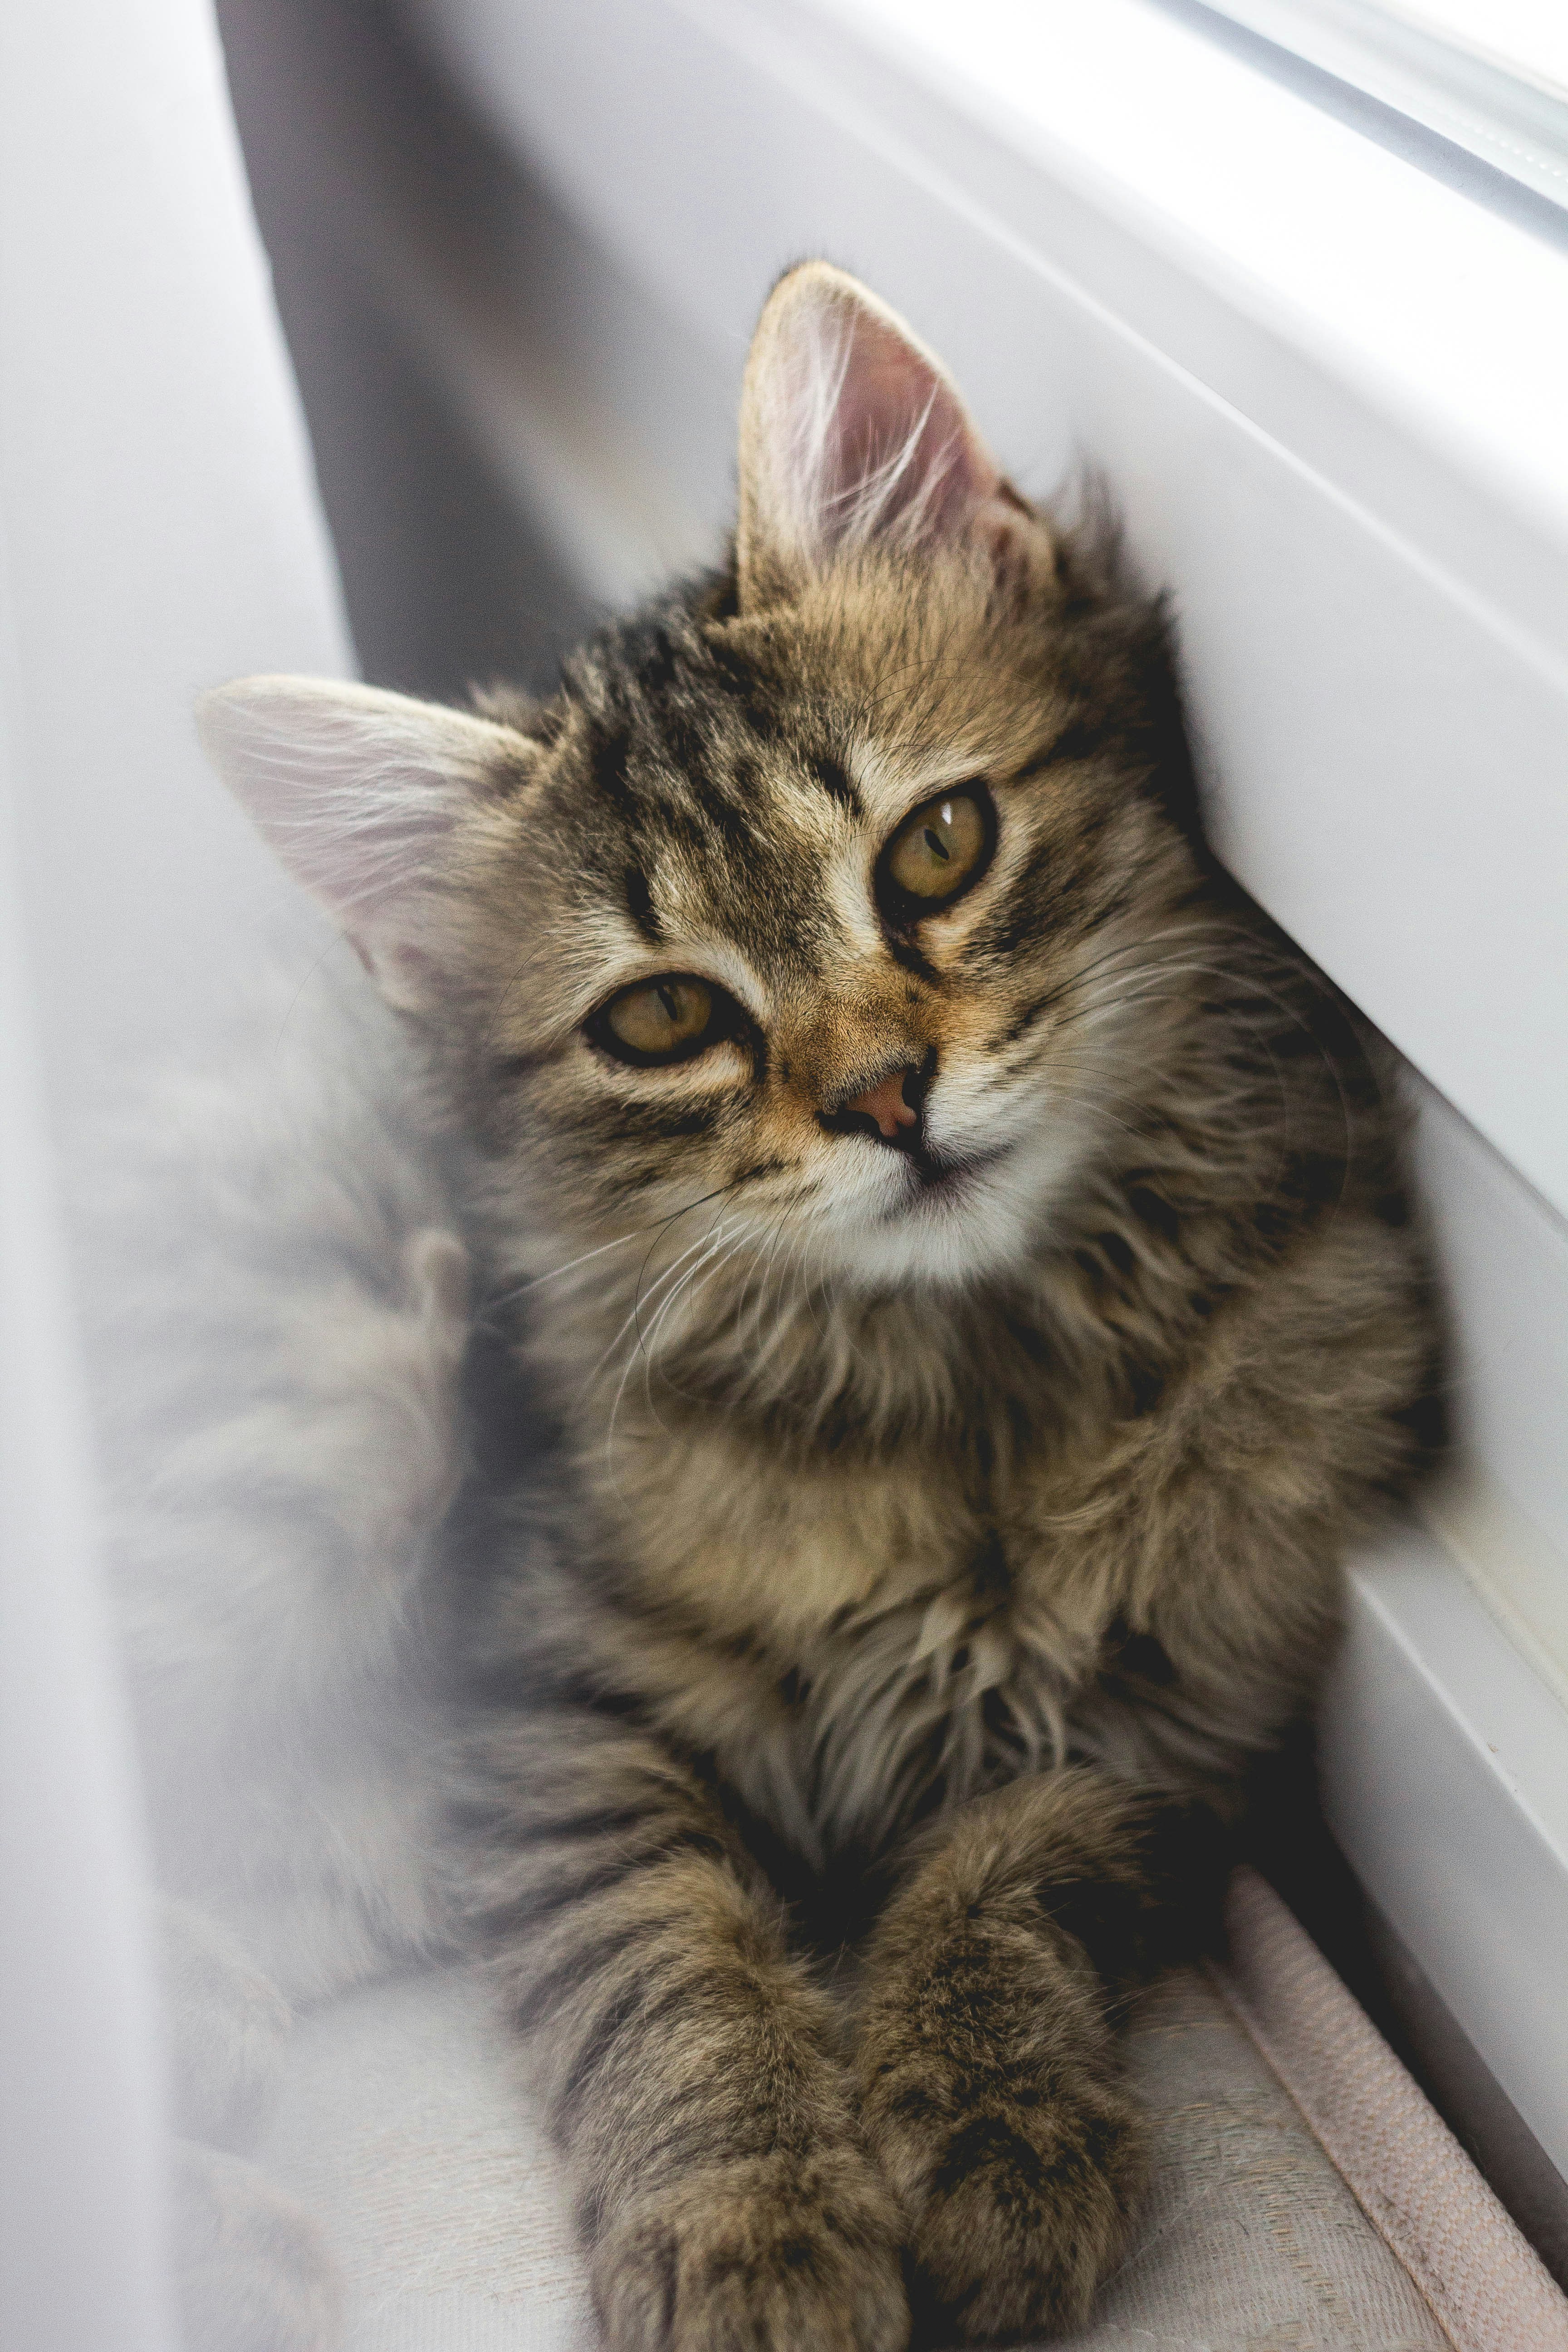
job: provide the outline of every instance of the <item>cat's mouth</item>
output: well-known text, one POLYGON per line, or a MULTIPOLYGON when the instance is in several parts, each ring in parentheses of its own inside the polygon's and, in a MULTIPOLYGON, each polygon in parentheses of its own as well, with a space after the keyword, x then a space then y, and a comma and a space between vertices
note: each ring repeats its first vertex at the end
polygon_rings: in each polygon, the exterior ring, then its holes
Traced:
POLYGON ((971 1193, 980 1181, 1007 1156, 1012 1146, 1001 1146, 988 1151, 942 1157, 924 1150, 906 1157, 911 1183, 904 1200, 887 1212, 889 1221, 913 1210, 948 1208, 957 1204, 971 1193))

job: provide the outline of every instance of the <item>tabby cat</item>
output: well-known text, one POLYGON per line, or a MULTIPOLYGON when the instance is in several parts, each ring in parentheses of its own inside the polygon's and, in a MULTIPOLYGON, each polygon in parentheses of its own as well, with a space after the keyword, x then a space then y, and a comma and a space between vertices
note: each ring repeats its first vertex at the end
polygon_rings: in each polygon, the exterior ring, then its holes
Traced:
MULTIPOLYGON (((441 1197, 382 1218, 384 1339, 311 1377, 417 1389, 417 1408, 348 1474, 395 1487, 417 1453, 416 1504, 355 1539, 409 1561, 452 1493, 462 1246, 476 1270, 491 1410, 479 1454, 487 1486, 415 1566, 436 1600, 400 1626, 451 1627, 472 1690, 459 1894, 568 2165, 599 2314, 616 2352, 899 2352, 911 2324, 983 2340, 1079 2322, 1124 2239, 1142 2170, 1140 2119, 1118 2073, 1117 2016, 1131 1988, 1207 1931, 1218 1833, 1255 1759, 1308 1704, 1336 1622, 1339 1559, 1419 1468, 1432 1377, 1432 1311, 1374 1047, 1321 980, 1216 874, 1198 835, 1161 607, 1128 586, 1106 530, 1034 508, 1000 475, 941 364, 881 302, 839 270, 812 262, 785 276, 764 308, 743 384, 738 529, 728 565, 605 632, 542 704, 498 691, 458 711, 343 683, 253 678, 205 699, 204 740, 260 831, 349 936, 396 1021, 441 1197), (519 1499, 516 1430, 544 1423, 553 1470, 519 1499)), ((384 1829, 352 1905, 362 1937, 382 1864, 426 1881, 384 1829)), ((333 1604, 350 1639, 363 1589, 344 1573, 333 1604)))

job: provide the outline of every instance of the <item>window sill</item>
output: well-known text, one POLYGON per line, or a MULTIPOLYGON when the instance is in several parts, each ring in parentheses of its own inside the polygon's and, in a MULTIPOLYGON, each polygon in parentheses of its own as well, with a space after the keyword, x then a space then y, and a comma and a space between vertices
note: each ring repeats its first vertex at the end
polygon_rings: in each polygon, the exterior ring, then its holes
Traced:
MULTIPOLYGON (((1086 456, 1110 478, 1147 576, 1175 583, 1184 668, 1217 848, 1244 883, 1390 1035, 1423 1078, 1418 1155, 1454 1299, 1464 1525, 1356 1571, 1348 1648, 1325 1717, 1325 1779, 1337 1827, 1367 1886, 1557 2164, 1568 2166, 1560 1976, 1568 1850, 1531 1792, 1568 1783, 1568 1715, 1556 1696, 1568 1591, 1568 1496, 1560 1433, 1568 1406, 1568 255, 1319 110, 1152 0, 975 1, 958 16, 923 0, 588 0, 574 10, 518 11, 508 0, 406 0, 458 87, 561 210, 563 246, 529 280, 534 340, 557 353, 593 313, 572 446, 524 403, 508 429, 608 512, 616 436, 631 429, 686 543, 722 529, 730 491, 712 464, 713 415, 732 399, 762 287, 791 257, 818 250, 862 272, 944 353, 1024 488, 1047 490, 1086 456), (1501 1756, 1531 1724, 1531 1770, 1487 1761, 1495 1720, 1501 1756), (662 322, 657 382, 647 378, 647 317, 662 322), (563 305, 552 281, 569 242, 574 293, 563 305), (1500 1922, 1514 1950, 1504 1969, 1485 1964, 1500 1922), (597 401, 605 449, 583 427, 597 401)), ((639 527, 620 531, 629 579, 639 527)))

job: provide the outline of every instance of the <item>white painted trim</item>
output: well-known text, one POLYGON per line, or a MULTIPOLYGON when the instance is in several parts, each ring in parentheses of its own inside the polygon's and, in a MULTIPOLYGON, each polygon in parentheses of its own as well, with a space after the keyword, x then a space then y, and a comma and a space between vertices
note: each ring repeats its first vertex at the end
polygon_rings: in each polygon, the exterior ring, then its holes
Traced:
POLYGON ((1568 97, 1545 71, 1532 71, 1521 58, 1489 49, 1426 14, 1367 0, 1207 0, 1222 14, 1452 142, 1558 205, 1568 205, 1568 97))
POLYGON ((1568 345, 1551 292, 1568 284, 1568 258, 1225 51, 1157 1, 974 0, 961 14, 937 0, 770 0, 769 17, 816 16, 841 24, 982 133, 997 153, 1011 152, 1089 201, 1192 280, 1215 286, 1236 313, 1273 331, 1283 361, 1305 358, 1460 474, 1514 502, 1522 523, 1561 559, 1568 543, 1568 455, 1557 418, 1568 345))
POLYGON ((1425 1500, 1426 1521, 1477 1590, 1478 1598, 1568 1708, 1568 1227, 1433 1090, 1415 1085, 1415 1167, 1441 1264, 1451 1332, 1450 1418, 1454 1456, 1449 1475, 1425 1500))
MULTIPOLYGON (((1352 1579, 1350 1637, 1324 1720, 1325 1770, 1336 1823, 1370 1889, 1547 2147, 1568 2167, 1562 1840, 1541 1828, 1568 1775, 1568 1498, 1561 1436, 1568 1411, 1568 258, 1310 106, 1146 0, 582 0, 571 10, 519 11, 507 0, 409 0, 452 75, 576 225, 574 233, 687 341, 692 391, 740 363, 761 290, 777 265, 816 249, 860 269, 944 353, 992 442, 1028 488, 1044 488, 1082 452, 1110 474, 1149 577, 1175 583, 1185 675, 1221 855, 1424 1073, 1417 1150, 1451 1288, 1458 1339, 1456 1477, 1431 1507, 1445 1541, 1414 1532, 1352 1579)), ((665 413, 671 480, 704 478, 665 413)), ((608 331, 605 362, 633 375, 637 343, 608 331)), ((533 462, 571 462, 559 440, 533 462)))
POLYGON ((1550 2158, 1568 2176, 1568 1798, 1563 1709, 1484 1612, 1454 1565, 1431 1537, 1411 1528, 1352 1571, 1346 1640, 1326 1694, 1321 1721, 1322 1785, 1329 1822, 1351 1862, 1550 2158))

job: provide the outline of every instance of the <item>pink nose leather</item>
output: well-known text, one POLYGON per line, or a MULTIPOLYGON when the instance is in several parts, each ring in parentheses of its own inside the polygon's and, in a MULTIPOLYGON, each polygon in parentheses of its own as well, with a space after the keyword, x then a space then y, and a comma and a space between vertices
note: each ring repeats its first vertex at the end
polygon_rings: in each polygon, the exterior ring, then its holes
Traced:
POLYGON ((882 1137, 891 1140, 900 1129, 915 1127, 919 1114, 904 1098, 904 1086, 908 1072, 900 1068, 876 1086, 853 1098, 844 1106, 849 1111, 868 1116, 875 1121, 882 1137))

